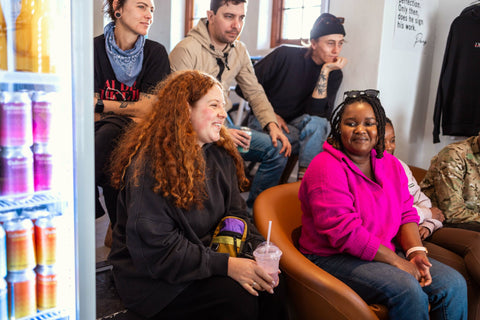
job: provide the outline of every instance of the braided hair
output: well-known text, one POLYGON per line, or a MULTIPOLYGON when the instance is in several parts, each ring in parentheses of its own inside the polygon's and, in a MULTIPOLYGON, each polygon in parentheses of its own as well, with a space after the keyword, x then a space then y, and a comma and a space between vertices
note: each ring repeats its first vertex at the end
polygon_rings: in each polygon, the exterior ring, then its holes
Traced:
POLYGON ((343 114, 347 106, 352 105, 350 104, 361 102, 369 104, 373 108, 377 123, 377 131, 378 141, 374 148, 377 153, 376 158, 380 159, 383 157, 383 153, 385 149, 384 139, 385 133, 386 117, 384 109, 380 101, 377 97, 362 94, 355 97, 346 97, 344 101, 334 109, 330 120, 331 130, 327 141, 333 146, 341 150, 344 148, 342 144, 340 126, 343 114))

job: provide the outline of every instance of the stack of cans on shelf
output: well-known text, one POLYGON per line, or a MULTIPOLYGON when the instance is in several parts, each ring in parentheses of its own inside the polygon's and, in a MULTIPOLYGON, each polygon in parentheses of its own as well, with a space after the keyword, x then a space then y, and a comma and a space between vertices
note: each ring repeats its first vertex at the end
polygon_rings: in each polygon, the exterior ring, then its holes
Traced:
POLYGON ((57 275, 55 267, 56 259, 57 238, 56 217, 57 216, 50 214, 40 216, 36 219, 34 228, 35 240, 36 258, 37 266, 35 270, 37 278, 37 309, 41 311, 54 308, 57 306, 57 275))
MULTIPOLYGON (((56 255, 56 240, 57 236, 55 222, 55 216, 42 208, 27 208, 20 211, 17 217, 4 222, 0 234, 0 241, 3 230, 4 236, 4 245, 0 243, 0 248, 4 249, 6 263, 0 264, 0 272, 6 281, 7 301, 1 300, 5 291, 5 281, 0 281, 0 310, 2 302, 7 304, 8 316, 10 320, 33 315, 38 311, 55 308, 57 304, 57 281, 55 269, 56 255)), ((0 263, 2 263, 2 253, 0 249, 0 263)), ((7 319, 2 317, 0 312, 0 320, 7 319)))
POLYGON ((50 131, 52 112, 52 93, 48 93, 40 91, 33 92, 32 101, 32 131, 33 135, 34 175, 34 191, 45 191, 51 189, 52 165, 52 156, 49 145, 51 135, 50 131))
POLYGON ((48 144, 50 139, 51 101, 50 94, 41 91, 31 92, 24 90, 10 92, 4 91, 0 93, 0 196, 7 196, 16 199, 31 196, 34 191, 43 191, 51 189, 52 159, 48 144))

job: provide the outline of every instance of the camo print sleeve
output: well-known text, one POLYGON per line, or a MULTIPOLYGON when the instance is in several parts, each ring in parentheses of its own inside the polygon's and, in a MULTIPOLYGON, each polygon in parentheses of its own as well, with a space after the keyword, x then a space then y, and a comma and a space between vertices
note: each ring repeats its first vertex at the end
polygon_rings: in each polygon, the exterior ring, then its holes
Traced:
POLYGON ((475 221, 480 222, 480 154, 477 141, 478 137, 471 137, 469 139, 451 144, 441 150, 439 154, 432 159, 430 167, 424 179, 421 184, 422 190, 432 201, 432 205, 437 207, 442 210, 446 217, 446 221, 450 223, 461 223, 475 221))

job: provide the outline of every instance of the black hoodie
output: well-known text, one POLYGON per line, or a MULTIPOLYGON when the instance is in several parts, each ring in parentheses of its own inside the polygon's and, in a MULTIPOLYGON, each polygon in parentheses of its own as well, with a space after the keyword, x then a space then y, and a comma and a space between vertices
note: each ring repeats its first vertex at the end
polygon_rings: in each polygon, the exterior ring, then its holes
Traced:
POLYGON ((443 135, 462 136, 476 136, 480 129, 480 3, 466 8, 452 23, 448 37, 438 88, 434 112, 433 143, 441 142, 439 138, 441 125, 443 135))

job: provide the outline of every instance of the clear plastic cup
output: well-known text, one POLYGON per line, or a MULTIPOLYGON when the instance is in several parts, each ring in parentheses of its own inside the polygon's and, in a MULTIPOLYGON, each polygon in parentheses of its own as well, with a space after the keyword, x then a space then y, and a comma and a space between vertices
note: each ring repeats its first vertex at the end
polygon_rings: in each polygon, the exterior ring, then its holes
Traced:
POLYGON ((264 242, 258 246, 253 253, 253 254, 258 265, 260 266, 274 279, 275 283, 278 283, 278 279, 279 263, 282 253, 280 249, 271 242, 267 243, 268 242, 264 242))

